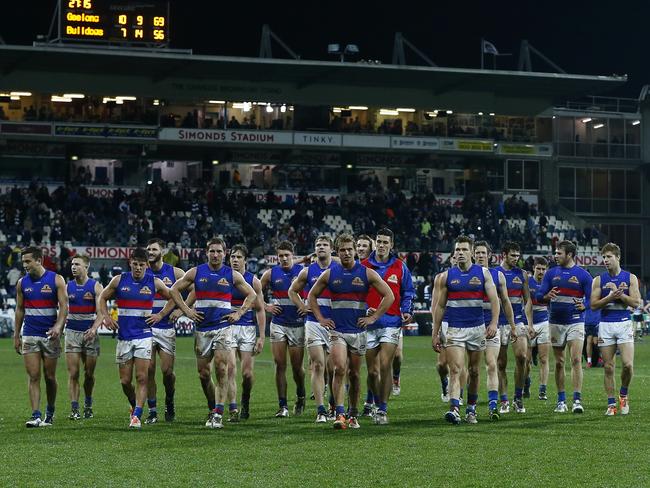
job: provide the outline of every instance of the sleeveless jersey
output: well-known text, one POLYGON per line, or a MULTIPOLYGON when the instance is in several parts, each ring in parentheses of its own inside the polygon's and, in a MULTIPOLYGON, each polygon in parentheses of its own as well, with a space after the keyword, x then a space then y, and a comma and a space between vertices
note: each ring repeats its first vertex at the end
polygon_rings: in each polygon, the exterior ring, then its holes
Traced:
MULTIPOLYGON (((484 293, 483 304, 483 312, 485 325, 486 327, 490 324, 492 316, 491 311, 491 305, 489 301, 488 297, 486 293, 484 293)), ((499 271, 497 268, 488 268, 495 285, 497 293, 498 299, 500 296, 499 271)), ((501 314, 501 310, 499 313, 501 314)), ((499 322, 500 325, 500 319, 499 322)))
POLYGON ((579 266, 575 265, 569 268, 557 266, 548 270, 545 275, 542 284, 538 289, 537 293, 539 301, 553 288, 558 288, 558 295, 550 301, 549 312, 549 321, 554 324, 567 325, 584 322, 586 314, 576 308, 576 301, 582 301, 587 308, 591 291, 592 279, 588 272, 579 266))
POLYGON ((541 283, 537 282, 534 277, 531 276, 529 279, 529 287, 533 309, 533 324, 539 324, 545 322, 549 320, 548 308, 546 304, 539 301, 537 297, 537 293, 541 283))
MULTIPOLYGON (((167 263, 163 263, 160 270, 156 271, 150 268, 147 269, 147 273, 151 273, 155 277, 159 279, 170 289, 176 281, 174 271, 174 267, 167 263)), ((167 302, 162 296, 157 293, 155 293, 152 313, 158 313, 163 309, 167 302)), ((154 328, 163 329, 168 329, 173 327, 173 324, 169 322, 169 315, 166 315, 161 321, 153 326, 154 328)))
MULTIPOLYGON (((519 268, 514 268, 507 270, 501 266, 495 268, 502 273, 505 277, 508 296, 513 309, 514 319, 515 324, 524 322, 523 303, 523 291, 525 278, 523 270, 519 268)), ((499 326, 509 325, 502 310, 499 316, 499 326)))
POLYGON ((68 282, 67 289, 69 304, 69 313, 67 319, 66 329, 78 331, 86 331, 91 327, 96 318, 96 300, 95 289, 96 281, 89 277, 84 285, 79 285, 74 279, 68 282))
POLYGON ((204 317, 203 321, 197 324, 197 329, 201 331, 215 330, 227 327, 231 324, 226 320, 223 317, 231 312, 232 307, 233 279, 233 274, 232 270, 229 266, 223 265, 217 270, 212 270, 208 263, 197 266, 196 270, 195 281, 194 281, 196 300, 195 307, 197 311, 203 313, 204 317))
POLYGON ((46 270, 40 278, 34 279, 28 274, 23 277, 21 283, 21 288, 23 295, 23 303, 25 311, 24 322, 24 326, 22 332, 22 336, 31 336, 46 337, 47 331, 56 323, 58 302, 56 288, 56 273, 46 270))
POLYGON ((119 340, 130 340, 146 338, 152 336, 151 328, 145 321, 146 317, 151 314, 153 306, 153 299, 155 292, 154 276, 146 273, 140 281, 134 279, 131 272, 121 273, 116 295, 116 301, 118 309, 118 326, 119 324, 118 337, 119 340))
POLYGON ((447 290, 447 302, 448 322, 450 327, 466 328, 484 325, 483 306, 483 299, 485 291, 485 282, 482 267, 473 263, 467 271, 463 271, 458 267, 449 268, 446 282, 447 290))
MULTIPOLYGON (((629 271, 621 270, 618 275, 612 276, 607 272, 600 274, 601 298, 608 296, 613 291, 609 288, 612 286, 622 289, 624 294, 629 296, 629 290, 631 281, 631 277, 629 271)), ((627 308, 628 308, 620 299, 607 304, 605 308, 601 309, 601 322, 621 322, 631 320, 631 315, 627 308)))
MULTIPOLYGON (((308 268, 307 283, 304 290, 308 293, 311 289, 322 273, 328 269, 331 269, 334 263, 332 260, 328 267, 324 269, 320 267, 318 262, 311 263, 308 268)), ((317 300, 321 313, 325 319, 332 318, 331 309, 332 305, 331 300, 331 291, 326 287, 317 300)), ((317 320, 313 313, 309 312, 306 320, 309 321, 317 322, 317 320)))
POLYGON ((357 325, 358 319, 366 315, 366 301, 369 288, 366 267, 357 262, 350 270, 338 264, 332 264, 328 284, 328 288, 331 294, 332 318, 335 324, 335 331, 343 333, 361 333, 365 330, 357 325))
POLYGON ((301 264, 294 264, 289 270, 285 270, 279 265, 274 266, 271 270, 271 279, 270 284, 272 295, 272 304, 280 306, 282 310, 280 314, 273 316, 272 322, 278 325, 289 327, 300 327, 304 325, 303 318, 299 316, 297 307, 291 301, 288 296, 288 291, 292 282, 298 275, 303 268, 301 264))
MULTIPOLYGON (((241 307, 245 299, 245 297, 237 288, 233 286, 231 304, 233 311, 241 307)), ((239 320, 232 325, 249 326, 255 326, 254 316, 254 312, 251 307, 239 320)), ((252 288, 253 284, 254 275, 246 270, 243 274, 244 279, 252 288)))

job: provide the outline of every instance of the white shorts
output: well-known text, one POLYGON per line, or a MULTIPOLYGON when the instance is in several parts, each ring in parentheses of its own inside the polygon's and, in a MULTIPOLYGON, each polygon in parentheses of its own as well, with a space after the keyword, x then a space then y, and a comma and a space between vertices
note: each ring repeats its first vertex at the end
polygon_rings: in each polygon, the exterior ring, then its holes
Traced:
POLYGON ((158 346, 160 350, 172 356, 175 356, 176 342, 176 335, 175 328, 164 329, 152 327, 152 346, 158 346))
POLYGON ((118 340, 116 347, 116 363, 123 364, 135 358, 150 360, 151 358, 152 344, 152 337, 129 340, 118 340))
POLYGON ((272 321, 270 325, 270 342, 287 342, 289 347, 305 347, 305 326, 289 327, 277 324, 272 321))
POLYGON ((60 339, 53 340, 48 337, 32 336, 23 336, 21 341, 22 349, 22 354, 37 353, 42 353, 43 357, 50 358, 59 358, 61 351, 60 339))
POLYGON ((84 332, 69 329, 65 329, 65 335, 64 346, 65 353, 78 353, 85 354, 88 356, 99 356, 100 352, 100 347, 99 338, 97 333, 92 341, 88 341, 84 339, 84 332))
POLYGON ((228 350, 232 348, 232 325, 215 330, 199 331, 195 331, 195 353, 197 357, 206 358, 212 358, 215 350, 228 350))
POLYGON ((486 330, 485 325, 482 324, 474 327, 464 327, 460 328, 449 325, 446 332, 444 340, 444 347, 462 347, 469 351, 483 351, 486 347, 486 330))
POLYGON ((305 321, 305 336, 307 347, 315 347, 320 346, 325 348, 328 353, 332 347, 331 346, 329 330, 322 326, 318 322, 310 321, 305 321))
POLYGON ((367 349, 374 349, 380 346, 381 343, 386 343, 398 345, 401 337, 401 327, 385 327, 369 330, 367 330, 367 349))
POLYGON ((546 322, 538 323, 533 325, 536 335, 530 342, 530 346, 532 347, 546 344, 550 344, 550 340, 549 325, 548 321, 544 321, 546 322))
POLYGON ((256 326, 246 325, 232 325, 231 327, 232 331, 231 348, 244 352, 253 352, 257 341, 256 326))
POLYGON ((551 338, 551 343, 553 347, 565 347, 568 341, 579 340, 584 341, 585 334, 584 329, 584 322, 566 325, 564 324, 557 324, 549 323, 549 330, 551 338))
POLYGON ((634 323, 630 320, 619 322, 600 322, 598 340, 599 346, 608 346, 629 343, 634 343, 634 323))
POLYGON ((335 329, 330 332, 330 340, 332 347, 339 345, 346 346, 351 353, 361 356, 365 355, 367 347, 367 332, 365 331, 357 333, 347 333, 337 332, 335 329))

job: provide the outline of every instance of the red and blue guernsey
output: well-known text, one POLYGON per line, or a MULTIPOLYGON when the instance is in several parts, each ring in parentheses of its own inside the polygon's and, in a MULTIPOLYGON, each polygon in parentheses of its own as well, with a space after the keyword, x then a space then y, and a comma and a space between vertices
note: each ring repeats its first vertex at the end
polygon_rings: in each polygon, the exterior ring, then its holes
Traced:
POLYGON ((67 317, 66 329, 83 332, 89 329, 92 325, 96 318, 96 300, 95 289, 96 281, 88 277, 85 284, 81 285, 74 280, 69 281, 67 285, 67 291, 69 303, 69 313, 67 317))
POLYGON ((145 321, 146 317, 151 314, 153 306, 153 302, 155 291, 154 275, 145 273, 141 280, 135 280, 130 272, 126 272, 121 274, 116 293, 116 299, 118 310, 118 326, 119 324, 118 337, 119 340, 131 340, 147 338, 152 336, 151 328, 145 321))
POLYGON ((483 310, 483 299, 485 291, 485 280, 483 272, 484 268, 476 264, 472 264, 467 271, 463 271, 458 267, 453 267, 448 270, 446 285, 447 287, 447 301, 446 306, 449 327, 466 328, 481 326, 485 325, 483 310))
MULTIPOLYGON (((231 303, 233 310, 240 308, 244 303, 246 296, 241 293, 236 287, 233 286, 231 303)), ((246 326, 253 326, 255 325, 253 308, 252 308, 242 315, 239 321, 233 323, 233 325, 246 326)), ((254 275, 246 270, 243 274, 244 280, 252 287, 253 285, 254 275)))
POLYGON ((298 313, 298 309, 288 297, 288 291, 291 285, 303 268, 301 264, 295 264, 287 271, 279 265, 274 266, 271 270, 271 278, 272 304, 281 306, 282 312, 278 315, 274 315, 272 320, 275 324, 287 327, 300 327, 305 325, 303 319, 298 313))
POLYGON ((537 291, 536 297, 538 301, 542 301, 544 296, 553 288, 558 288, 558 295, 550 301, 549 314, 549 321, 554 324, 567 325, 584 322, 584 311, 578 311, 575 305, 576 300, 583 301, 587 309, 592 285, 592 277, 587 271, 575 264, 570 268, 559 266, 549 269, 545 274, 541 285, 537 291))
MULTIPOLYGON (((307 283, 305 287, 305 292, 308 294, 311 289, 322 273, 328 269, 331 269, 334 264, 333 260, 327 268, 321 268, 318 262, 311 263, 308 268, 307 277, 307 283)), ((332 317, 331 307, 332 309, 331 296, 331 291, 326 287, 319 297, 317 297, 317 301, 321 313, 324 318, 328 319, 332 317)), ((306 320, 309 321, 318 322, 312 312, 308 312, 306 320)))
MULTIPOLYGON (((496 269, 502 273, 505 277, 508 296, 513 309, 514 318, 515 324, 524 322, 523 303, 523 291, 525 278, 523 269, 518 268, 506 269, 499 265, 496 269)), ((509 324, 502 310, 499 316, 499 326, 504 326, 509 324)))
POLYGON ((335 324, 335 331, 342 333, 360 333, 366 331, 357 325, 358 319, 365 316, 367 308, 366 302, 369 289, 367 274, 367 268, 356 261, 352 269, 347 269, 337 263, 331 266, 328 287, 331 294, 331 300, 332 306, 331 317, 335 324))
MULTIPOLYGON (((171 288, 176 280, 174 272, 174 267, 167 263, 163 263, 160 270, 156 271, 150 268, 147 269, 146 273, 152 274, 156 278, 160 279, 168 288, 171 288)), ((154 299, 152 313, 158 313, 163 309, 167 302, 160 294, 156 293, 154 299)), ((169 313, 159 322, 152 327, 162 329, 168 329, 173 327, 173 324, 169 322, 169 313)))
POLYGON ((548 306, 544 303, 539 301, 537 297, 537 293, 542 283, 537 282, 532 275, 529 279, 529 287, 530 293, 533 309, 533 324, 540 324, 549 321, 548 306))
POLYGON ((56 289, 56 273, 46 270, 42 276, 35 280, 28 274, 23 277, 21 283, 25 313, 24 321, 23 336, 31 336, 46 337, 48 330, 54 326, 57 318, 57 313, 58 301, 56 289))
MULTIPOLYGON (((402 323, 401 313, 411 313, 413 299, 415 295, 412 278, 409 270, 404 262, 396 257, 391 255, 386 263, 377 261, 375 251, 373 251, 369 257, 361 262, 363 265, 376 271, 388 285, 391 289, 395 298, 394 301, 386 313, 375 322, 369 329, 374 329, 388 327, 400 327, 402 323)), ((368 291, 367 303, 370 308, 378 309, 382 297, 374 287, 368 291)))
POLYGON ((232 268, 228 266, 223 265, 217 270, 213 270, 207 263, 198 266, 196 269, 195 281, 194 281, 196 300, 195 307, 197 311, 203 313, 204 317, 203 321, 196 326, 199 331, 215 330, 228 327, 231 324, 223 317, 232 312, 233 274, 232 268))
MULTIPOLYGON (((622 289, 624 294, 629 296, 630 280, 631 280, 630 273, 622 269, 617 276, 612 276, 607 272, 600 274, 601 299, 612 293, 612 283, 616 289, 622 289)), ((627 306, 620 299, 609 303, 601 311, 601 322, 622 322, 631 320, 631 315, 627 306)))
MULTIPOLYGON (((483 305, 482 303, 485 326, 489 326, 492 318, 491 305, 488 297, 486 293, 484 293, 483 298, 483 305)), ((498 297, 500 297, 499 269, 495 268, 488 268, 496 288, 498 297)))

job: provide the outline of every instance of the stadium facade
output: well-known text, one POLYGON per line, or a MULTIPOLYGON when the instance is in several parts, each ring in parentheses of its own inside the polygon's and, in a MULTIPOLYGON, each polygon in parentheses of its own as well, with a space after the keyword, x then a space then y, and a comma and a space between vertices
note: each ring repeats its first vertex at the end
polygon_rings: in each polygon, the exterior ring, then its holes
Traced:
MULTIPOLYGON (((650 256, 643 243, 648 232, 647 163, 650 159, 646 126, 650 121, 650 106, 645 88, 636 100, 602 96, 626 83, 625 77, 312 61, 202 56, 170 51, 85 47, 0 45, 0 184, 4 191, 18 180, 62 181, 79 166, 90 168, 99 193, 115 187, 138 187, 159 179, 214 181, 216 185, 230 185, 237 169, 237 185, 266 189, 269 169, 274 175, 274 188, 299 188, 305 175, 292 168, 307 168, 312 191, 347 193, 363 175, 376 177, 382 185, 414 193, 427 188, 441 198, 460 199, 467 193, 489 191, 505 198, 516 193, 532 203, 544 202, 554 213, 578 229, 597 225, 604 235, 621 245, 625 266, 640 276, 650 276, 650 256)), ((595 254, 598 241, 580 251, 595 254)))

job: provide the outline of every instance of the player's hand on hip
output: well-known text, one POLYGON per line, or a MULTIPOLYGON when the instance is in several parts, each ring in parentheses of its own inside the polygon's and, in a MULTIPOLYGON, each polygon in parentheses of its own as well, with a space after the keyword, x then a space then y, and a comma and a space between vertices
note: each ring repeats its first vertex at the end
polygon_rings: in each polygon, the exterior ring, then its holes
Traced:
POLYGON ((401 316, 403 325, 406 325, 412 322, 413 318, 412 314, 408 313, 402 313, 401 316))
POLYGON ((375 315, 371 315, 364 317, 360 317, 357 321, 357 325, 362 328, 366 328, 371 325, 375 323, 377 320, 374 316, 375 315))
POLYGON ((486 339, 491 339, 495 337, 498 331, 498 327, 494 324, 490 324, 486 329, 486 339))
POLYGON ((169 316, 169 321, 173 323, 177 323, 176 322, 183 314, 181 310, 179 309, 174 309, 169 316))
POLYGON ((282 309, 283 308, 278 305, 266 305, 265 310, 275 316, 279 315, 282 313, 282 309))
POLYGON ((203 321, 204 317, 203 313, 197 311, 193 309, 191 309, 186 315, 189 319, 196 323, 199 323, 203 321))
POLYGON ((325 319, 322 321, 318 323, 323 327, 327 329, 335 329, 335 324, 333 320, 331 319, 325 319))
POLYGON ((148 316, 145 320, 145 322, 149 325, 154 325, 158 323, 162 320, 162 317, 159 312, 155 314, 152 314, 148 316))
POLYGON ((92 341, 95 339, 97 332, 92 326, 91 328, 85 331, 84 336, 84 340, 88 341, 92 341))
POLYGON ((53 327, 48 330, 46 334, 49 339, 52 340, 56 340, 60 338, 61 333, 61 329, 58 327, 53 327))

